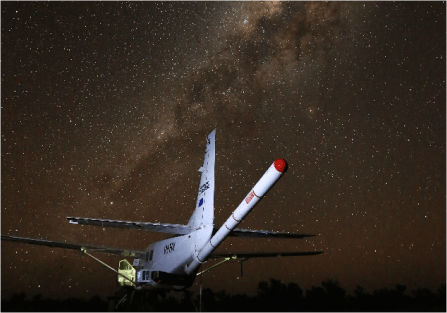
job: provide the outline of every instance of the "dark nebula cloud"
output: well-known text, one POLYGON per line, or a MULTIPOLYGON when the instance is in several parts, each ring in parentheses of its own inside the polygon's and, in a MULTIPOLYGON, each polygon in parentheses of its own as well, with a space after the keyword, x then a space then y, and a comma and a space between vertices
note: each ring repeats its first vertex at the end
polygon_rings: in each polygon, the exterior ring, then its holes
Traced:
POLYGON ((212 53, 208 53, 203 66, 191 73, 186 86, 180 90, 180 100, 176 108, 176 125, 191 125, 195 119, 206 118, 215 123, 225 117, 224 123, 231 125, 235 119, 251 126, 255 123, 254 118, 261 119, 266 112, 266 107, 278 105, 272 97, 280 88, 283 93, 279 94, 288 102, 301 95, 298 86, 290 85, 302 80, 298 72, 305 71, 306 62, 328 63, 333 45, 336 45, 336 37, 345 36, 343 30, 348 29, 342 17, 343 4, 337 3, 328 4, 292 2, 290 3, 269 5, 262 3, 252 4, 246 10, 246 14, 242 14, 238 29, 219 38, 212 53))
MULTIPOLYGON (((402 283, 410 289, 425 287, 436 289, 445 279, 445 3, 439 2, 141 2, 99 2, 87 3, 2 2, 2 151, 2 234, 141 249, 166 235, 68 225, 65 216, 75 216, 186 224, 195 204, 206 135, 217 127, 215 223, 219 228, 276 157, 286 158, 290 170, 245 220, 240 227, 318 234, 307 240, 270 241, 230 239, 218 249, 230 251, 322 251, 326 252, 318 257, 244 261, 244 277, 237 263, 224 265, 203 277, 205 287, 255 294, 258 282, 272 277, 285 282, 294 281, 304 290, 329 278, 337 279, 349 293, 359 285, 369 291, 402 283)), ((112 295, 116 290, 115 275, 78 252, 2 242, 2 300, 15 292, 65 298, 112 295)), ((101 259, 115 267, 119 258, 103 255, 101 259)), ((198 291, 198 281, 191 290, 198 291)))

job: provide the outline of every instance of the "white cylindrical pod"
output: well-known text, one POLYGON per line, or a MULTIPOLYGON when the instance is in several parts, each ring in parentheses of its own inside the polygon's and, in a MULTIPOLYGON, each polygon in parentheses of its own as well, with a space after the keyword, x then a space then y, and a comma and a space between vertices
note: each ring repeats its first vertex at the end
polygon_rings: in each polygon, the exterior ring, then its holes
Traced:
POLYGON ((235 227, 244 219, 257 203, 278 180, 283 175, 287 169, 287 162, 282 159, 277 159, 269 168, 228 219, 192 261, 185 269, 186 273, 190 274, 199 267, 201 263, 205 261, 209 256, 222 242, 235 227))

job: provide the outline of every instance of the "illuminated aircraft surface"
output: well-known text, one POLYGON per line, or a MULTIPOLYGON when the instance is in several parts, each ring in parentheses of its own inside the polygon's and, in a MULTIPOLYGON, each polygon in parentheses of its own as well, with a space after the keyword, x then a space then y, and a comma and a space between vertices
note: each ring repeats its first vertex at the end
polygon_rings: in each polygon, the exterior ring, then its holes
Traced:
POLYGON ((122 248, 113 248, 52 241, 14 236, 2 235, 0 239, 10 241, 70 249, 80 250, 117 273, 118 284, 122 286, 133 286, 136 290, 147 289, 166 289, 181 290, 189 287, 193 284, 195 277, 207 271, 198 272, 201 265, 210 259, 223 259, 224 261, 260 257, 291 256, 305 256, 319 254, 323 252, 277 252, 255 253, 214 253, 215 249, 228 237, 294 238, 298 239, 314 235, 304 234, 241 229, 235 228, 287 170, 287 161, 278 158, 269 168, 223 225, 218 230, 214 228, 214 206, 215 130, 208 135, 204 161, 203 166, 198 170, 202 173, 195 210, 186 225, 126 221, 76 217, 67 217, 68 223, 75 224, 134 229, 172 234, 173 237, 150 244, 145 250, 139 251, 122 248), (89 253, 97 252, 120 255, 134 258, 131 265, 126 259, 120 260, 117 271, 89 253))

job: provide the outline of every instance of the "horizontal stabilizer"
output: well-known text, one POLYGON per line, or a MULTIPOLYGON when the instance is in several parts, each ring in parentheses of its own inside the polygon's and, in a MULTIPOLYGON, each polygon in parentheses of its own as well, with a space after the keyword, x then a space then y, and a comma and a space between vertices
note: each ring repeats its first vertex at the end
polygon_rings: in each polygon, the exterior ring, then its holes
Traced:
POLYGON ((190 227, 185 225, 176 224, 156 223, 139 222, 116 220, 101 219, 89 218, 71 217, 67 217, 68 223, 76 224, 89 225, 103 227, 124 228, 158 232, 174 234, 183 235, 191 233, 194 230, 190 227))
POLYGON ((39 239, 21 237, 13 236, 2 235, 1 240, 11 241, 30 244, 38 245, 42 245, 50 247, 63 248, 68 249, 72 249, 81 251, 81 247, 91 251, 112 254, 126 256, 134 257, 136 253, 145 253, 142 251, 133 250, 118 248, 113 248, 101 246, 93 246, 89 245, 77 244, 62 242, 39 239))
POLYGON ((314 252, 277 252, 255 253, 218 253, 214 254, 214 253, 209 256, 209 259, 225 258, 230 257, 233 259, 244 259, 255 258, 276 257, 299 256, 306 256, 317 255, 323 253, 323 251, 316 251, 314 252))
MULTIPOLYGON (((231 237, 249 237, 272 238, 281 238, 300 239, 302 238, 315 236, 316 235, 306 234, 295 233, 281 232, 275 232, 271 231, 259 230, 239 229, 237 228, 230 232, 228 236, 231 237)), ((218 231, 215 228, 214 232, 218 231)))

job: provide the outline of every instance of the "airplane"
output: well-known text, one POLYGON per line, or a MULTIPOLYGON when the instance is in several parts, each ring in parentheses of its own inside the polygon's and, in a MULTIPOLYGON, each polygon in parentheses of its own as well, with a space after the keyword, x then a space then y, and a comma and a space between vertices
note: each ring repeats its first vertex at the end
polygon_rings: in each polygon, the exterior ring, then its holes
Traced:
POLYGON ((120 228, 167 233, 173 236, 151 244, 145 249, 140 251, 129 249, 87 245, 5 235, 0 236, 2 240, 61 248, 79 250, 102 264, 117 273, 117 284, 124 287, 130 286, 137 290, 184 290, 192 285, 196 277, 224 262, 238 259, 243 261, 252 258, 284 256, 308 256, 323 253, 322 251, 298 252, 230 253, 213 253, 227 237, 290 238, 299 239, 314 236, 307 234, 241 229, 236 227, 279 179, 287 171, 288 165, 284 159, 276 159, 227 220, 218 230, 214 226, 215 155, 215 129, 207 137, 207 141, 203 166, 199 169, 201 177, 195 210, 186 225, 127 221, 77 217, 65 217, 70 224, 120 228), (116 270, 91 254, 90 252, 113 254, 133 258, 132 264, 126 259, 120 260, 116 270), (223 259, 223 261, 199 273, 201 265, 211 259, 223 259))

